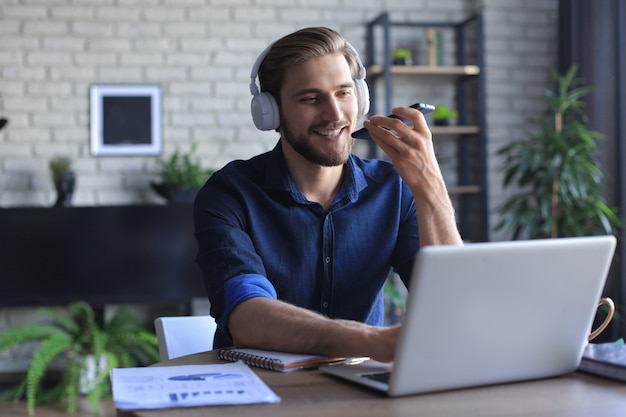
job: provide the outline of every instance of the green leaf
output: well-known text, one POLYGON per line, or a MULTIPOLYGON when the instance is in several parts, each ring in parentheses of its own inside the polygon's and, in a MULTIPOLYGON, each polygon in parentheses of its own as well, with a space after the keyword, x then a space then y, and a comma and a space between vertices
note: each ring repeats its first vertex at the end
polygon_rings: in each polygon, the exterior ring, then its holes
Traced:
POLYGON ((25 324, 4 330, 0 335, 0 353, 15 345, 23 342, 43 340, 54 337, 67 337, 68 335, 64 330, 49 324, 25 324))
POLYGON ((34 415, 34 410, 36 402, 37 393, 43 376, 49 364, 55 357, 64 352, 68 351, 71 345, 71 341, 68 337, 54 336, 43 341, 37 350, 36 350, 27 370, 26 383, 27 409, 30 415, 34 415))
POLYGON ((43 316, 47 318, 52 318, 54 323, 59 327, 65 329, 68 333, 75 334, 79 333, 79 328, 76 322, 70 317, 66 311, 61 311, 57 309, 51 308, 41 308, 36 310, 36 313, 43 316))

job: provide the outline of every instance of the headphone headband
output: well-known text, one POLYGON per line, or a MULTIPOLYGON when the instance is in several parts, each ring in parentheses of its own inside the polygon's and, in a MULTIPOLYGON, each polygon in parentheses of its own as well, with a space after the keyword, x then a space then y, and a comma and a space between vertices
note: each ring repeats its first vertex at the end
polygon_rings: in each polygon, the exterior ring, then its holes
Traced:
POLYGON ((252 68, 250 78, 250 87, 249 85, 250 93, 254 96, 259 94, 260 90, 256 83, 256 79, 258 75, 259 70, 264 58, 267 56, 274 44, 273 42, 263 50, 256 60, 252 68))

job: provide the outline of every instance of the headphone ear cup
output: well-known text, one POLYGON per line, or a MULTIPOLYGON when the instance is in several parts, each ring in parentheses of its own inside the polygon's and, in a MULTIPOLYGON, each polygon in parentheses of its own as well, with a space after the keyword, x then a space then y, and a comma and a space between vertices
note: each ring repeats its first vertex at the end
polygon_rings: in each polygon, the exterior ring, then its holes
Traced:
POLYGON ((280 120, 278 106, 276 101, 271 94, 264 92, 253 95, 251 103, 251 110, 253 121, 257 129, 265 131, 277 129, 280 124, 280 120))
POLYGON ((359 104, 359 115, 365 115, 369 112, 370 104, 369 87, 364 79, 356 79, 355 82, 356 91, 358 96, 359 104))

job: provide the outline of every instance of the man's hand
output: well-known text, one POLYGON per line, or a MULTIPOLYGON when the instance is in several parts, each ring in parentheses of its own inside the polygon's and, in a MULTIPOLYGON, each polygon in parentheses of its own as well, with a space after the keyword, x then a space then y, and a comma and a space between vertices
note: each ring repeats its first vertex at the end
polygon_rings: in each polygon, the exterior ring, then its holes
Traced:
POLYGON ((371 137, 390 158, 399 174, 412 190, 427 192, 433 182, 437 183, 443 181, 438 162, 435 155, 432 136, 424 117, 418 110, 407 107, 398 107, 391 110, 393 114, 412 121, 414 128, 410 127, 400 120, 383 116, 372 116, 371 119, 365 121, 364 126, 369 130, 371 137))
POLYGON ((372 138, 390 158, 396 170, 411 190, 416 206, 420 236, 421 246, 440 244, 462 244, 462 240, 457 230, 453 207, 435 154, 432 135, 422 113, 415 109, 407 107, 392 108, 392 113, 403 118, 411 120, 414 126, 410 127, 398 119, 381 116, 373 116, 364 122, 364 126, 368 129, 372 138))

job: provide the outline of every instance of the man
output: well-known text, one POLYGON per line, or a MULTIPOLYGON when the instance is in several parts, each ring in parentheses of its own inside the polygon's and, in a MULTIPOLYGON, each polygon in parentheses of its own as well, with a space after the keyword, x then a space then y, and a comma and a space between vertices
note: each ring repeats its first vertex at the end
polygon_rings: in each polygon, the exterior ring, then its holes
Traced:
POLYGON ((245 161, 234 161, 213 175, 197 196, 193 214, 199 249, 197 258, 211 303, 211 312, 219 324, 214 347, 234 345, 281 351, 325 354, 331 356, 369 356, 380 361, 392 361, 400 327, 380 327, 383 323, 383 283, 392 267, 407 285, 415 256, 421 245, 462 244, 455 222, 454 213, 433 149, 431 134, 421 112, 407 107, 395 108, 394 113, 415 123, 413 129, 396 119, 374 115, 364 123, 375 141, 393 162, 363 160, 351 154, 357 118, 368 110, 364 70, 356 52, 337 32, 327 28, 306 28, 281 38, 262 53, 252 71, 253 117, 258 128, 277 131, 281 136, 274 150, 245 161), (256 87, 257 70, 261 93, 256 87))

